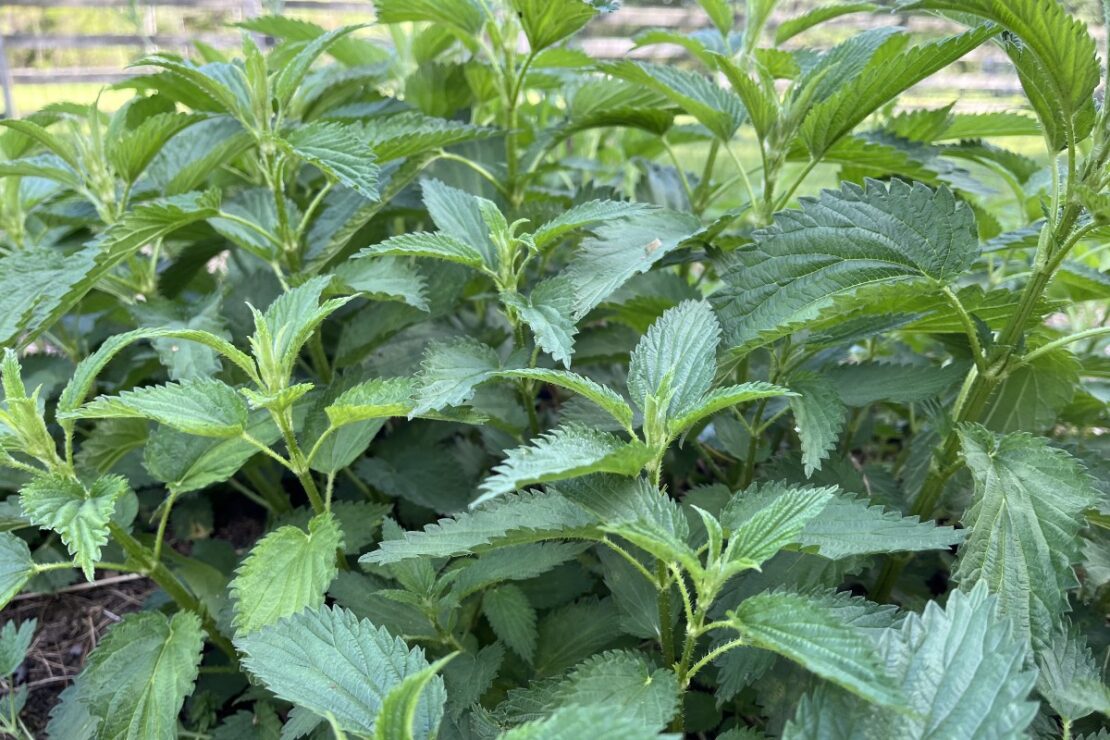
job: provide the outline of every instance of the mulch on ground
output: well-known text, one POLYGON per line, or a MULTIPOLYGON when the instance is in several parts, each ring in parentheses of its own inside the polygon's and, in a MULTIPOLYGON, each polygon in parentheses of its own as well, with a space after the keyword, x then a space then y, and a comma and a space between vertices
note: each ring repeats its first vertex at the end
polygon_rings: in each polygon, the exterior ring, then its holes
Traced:
MULTIPOLYGON (((13 678, 15 685, 26 685, 29 690, 27 704, 21 716, 28 728, 37 735, 44 732, 51 710, 58 701, 58 697, 80 671, 88 655, 97 644, 105 631, 128 613, 140 610, 145 600, 157 587, 148 579, 131 575, 113 576, 109 573, 100 573, 96 584, 78 583, 51 594, 25 594, 18 597, 0 612, 0 622, 14 620, 21 623, 35 618, 38 623, 34 640, 26 660, 17 670, 13 678)), ((0 683, 0 694, 6 693, 8 687, 0 683)))

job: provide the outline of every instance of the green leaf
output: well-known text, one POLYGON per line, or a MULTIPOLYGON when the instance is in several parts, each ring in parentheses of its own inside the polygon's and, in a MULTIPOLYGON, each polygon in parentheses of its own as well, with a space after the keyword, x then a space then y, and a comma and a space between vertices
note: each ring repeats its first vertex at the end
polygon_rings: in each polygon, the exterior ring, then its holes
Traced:
POLYGON ((963 368, 956 364, 944 366, 898 364, 882 362, 865 362, 856 364, 841 365, 824 370, 822 374, 830 380, 835 387, 842 401, 848 406, 859 407, 882 401, 906 404, 923 401, 937 396, 963 377, 965 373, 963 368))
POLYGON ((321 34, 304 44, 300 51, 282 65, 273 80, 273 93, 280 110, 286 106, 307 75, 314 61, 331 47, 356 30, 366 26, 358 25, 343 26, 321 34))
POLYGON ((668 419, 678 418, 696 408, 708 391, 716 371, 716 350, 720 335, 720 326, 708 304, 703 301, 686 301, 667 311, 649 328, 632 353, 628 374, 628 387, 632 402, 642 410, 647 408, 648 399, 654 397, 666 406, 668 419), (669 399, 658 397, 665 385, 673 393, 669 399))
POLYGON ((0 676, 9 677, 16 671, 23 662, 31 645, 37 625, 37 620, 32 618, 24 621, 17 626, 14 620, 6 621, 0 631, 0 676))
POLYGON ((733 29, 734 17, 733 11, 731 5, 731 0, 697 0, 707 15, 722 37, 728 38, 733 29))
POLYGON ((35 156, 0 162, 0 177, 34 177, 52 180, 74 190, 80 189, 83 185, 81 176, 60 158, 52 154, 44 154, 35 156))
POLYGON ((563 274, 540 282, 526 299, 515 293, 502 293, 502 300, 506 305, 515 310, 532 331, 537 345, 556 360, 569 369, 574 348, 574 338, 577 333, 574 317, 576 294, 572 282, 563 274))
POLYGON ((942 285, 949 283, 974 263, 979 247, 973 211, 944 187, 934 190, 920 184, 911 185, 895 179, 889 185, 869 180, 865 188, 845 183, 839 191, 825 191, 816 199, 803 199, 800 210, 780 211, 771 227, 754 233, 754 248, 733 251, 721 275, 727 286, 713 296, 713 303, 726 329, 726 342, 738 352, 789 334, 797 327, 820 316, 837 295, 852 293, 867 285, 913 281, 942 285))
POLYGON ((798 538, 798 544, 804 547, 816 547, 823 557, 837 559, 885 553, 946 549, 963 542, 965 531, 946 526, 938 526, 930 521, 921 522, 916 516, 904 517, 897 511, 886 511, 881 505, 871 505, 866 498, 856 498, 849 495, 839 495, 829 502, 819 517, 810 521, 798 538))
MULTIPOLYGON (((198 66, 192 62, 174 54, 160 53, 143 57, 133 62, 129 66, 149 66, 158 67, 166 71, 174 81, 184 85, 194 99, 198 99, 207 110, 214 110, 233 115, 249 127, 253 127, 257 123, 254 116, 249 85, 241 67, 226 62, 215 62, 198 66)), ((196 105, 191 105, 196 109, 201 109, 196 105)))
POLYGON ((17 595, 36 572, 29 548, 24 540, 9 532, 0 532, 0 608, 6 605, 17 595))
POLYGON ((419 703, 424 691, 437 675, 458 653, 451 653, 425 668, 413 674, 406 676, 402 682, 390 690, 383 700, 381 709, 375 721, 374 740, 413 740, 416 736, 416 720, 419 703))
POLYGON ((413 407, 412 397, 415 385, 413 380, 406 378, 375 378, 354 386, 343 392, 324 410, 332 426, 338 428, 346 425, 368 420, 389 418, 408 415, 413 407))
POLYGON ((987 25, 968 31, 963 35, 932 41, 902 52, 901 45, 887 44, 873 57, 859 76, 813 107, 803 120, 801 133, 814 159, 820 159, 830 147, 883 105, 911 86, 949 65, 986 41, 998 32, 997 28, 987 25))
POLYGON ((869 2, 851 2, 847 3, 836 3, 815 7, 795 17, 781 23, 775 31, 775 44, 782 44, 795 36, 827 21, 850 14, 859 13, 868 13, 879 10, 879 6, 869 2))
POLYGON ((202 194, 194 193, 151 201, 136 206, 77 252, 68 255, 59 250, 35 247, 14 251, 0 258, 0 344, 9 344, 18 337, 24 347, 38 337, 75 306, 106 275, 143 246, 156 241, 184 226, 217 215, 219 198, 217 190, 202 194))
POLYGON ((536 624, 536 612, 521 589, 514 584, 505 584, 484 592, 482 599, 482 611, 497 637, 530 664, 534 657, 538 635, 536 624))
POLYGON ((634 718, 616 713, 604 706, 576 706, 557 709, 547 718, 523 724, 506 731, 499 736, 500 740, 580 740, 585 737, 595 740, 678 740, 679 736, 675 734, 660 735, 656 729, 644 726, 634 718))
POLYGON ((305 609, 314 609, 322 605, 327 588, 337 573, 336 553, 343 545, 342 535, 331 513, 318 515, 309 522, 307 533, 296 526, 281 526, 258 541, 238 569, 230 585, 231 594, 236 603, 233 623, 237 636, 247 635, 305 609))
POLYGON ((374 4, 378 22, 384 24, 425 21, 444 25, 470 36, 474 36, 480 33, 486 18, 481 5, 474 0, 379 0, 374 4))
POLYGON ((105 153, 118 175, 127 182, 134 182, 143 172, 169 139, 184 129, 201 120, 201 116, 173 113, 161 113, 149 117, 133 129, 122 132, 118 138, 108 140, 105 153))
POLYGON ((1060 411, 1072 401, 1079 383, 1080 365, 1076 357, 1065 347, 1042 355, 1013 369, 997 387, 989 402, 982 419, 983 425, 995 432, 1035 431, 1046 430, 1054 424, 1060 411))
POLYGON ((357 127, 331 122, 318 121, 301 125, 284 133, 279 143, 295 156, 320 170, 329 178, 339 182, 371 201, 379 199, 379 169, 374 160, 372 151, 357 127))
POLYGON ((490 229, 483 216, 483 210, 496 211, 496 206, 490 201, 470 194, 462 190, 448 186, 438 180, 426 179, 421 182, 424 204, 435 224, 444 235, 468 245, 482 255, 482 263, 496 272, 499 265, 498 252, 490 237, 490 229))
POLYGON ((651 207, 645 204, 606 200, 592 200, 574 206, 537 228, 532 235, 535 246, 541 252, 554 245, 563 237, 576 230, 617 219, 637 217, 651 211, 651 207))
POLYGON ((415 405, 409 413, 410 418, 450 406, 457 406, 468 402, 474 395, 477 386, 495 377, 501 369, 501 362, 495 350, 468 338, 461 338, 448 342, 437 342, 430 345, 425 353, 414 396, 415 405))
POLYGON ((576 533, 591 531, 596 519, 562 496, 554 493, 525 492, 501 497, 470 510, 425 526, 422 530, 406 531, 401 538, 381 542, 378 549, 362 556, 359 563, 385 565, 415 558, 449 557, 474 552, 480 552, 497 547, 554 539, 570 538, 576 533))
POLYGON ((536 53, 569 37, 586 25, 598 13, 598 9, 586 0, 511 0, 512 8, 518 15, 522 27, 528 40, 532 52, 536 53))
POLYGON ((950 123, 943 133, 942 138, 946 140, 959 140, 989 138, 1004 136, 1040 136, 1042 131, 1036 120, 1023 113, 997 111, 999 112, 957 113, 951 116, 950 123))
POLYGON ((738 493, 730 500, 721 516, 721 524, 730 530, 725 560, 734 561, 746 560, 754 567, 769 559, 785 547, 799 542, 805 527, 823 512, 834 496, 835 488, 793 488, 780 483, 770 483, 738 493))
POLYGON ((436 118, 415 112, 405 112, 383 119, 375 119, 374 124, 365 131, 378 163, 383 163, 429 152, 470 141, 488 138, 495 134, 495 130, 444 119, 436 118))
POLYGON ((477 592, 494 585, 508 581, 524 581, 544 574, 561 565, 575 559, 590 547, 590 543, 566 542, 539 542, 507 546, 462 562, 456 571, 452 571, 451 596, 460 601, 477 592))
MULTIPOLYGON (((374 736, 376 721, 387 695, 409 677, 430 667, 421 649, 408 649, 404 642, 366 620, 359 620, 346 609, 323 607, 302 612, 235 640, 236 647, 243 653, 242 664, 275 695, 322 716, 331 716, 343 731, 366 736, 374 736)), ((434 737, 442 714, 446 697, 442 679, 435 676, 421 693, 411 726, 414 737, 434 737)))
POLYGON ((123 392, 116 396, 100 396, 73 411, 59 414, 58 419, 144 418, 156 421, 188 434, 212 437, 233 437, 242 434, 247 421, 247 408, 245 402, 235 389, 216 379, 197 378, 156 386, 149 386, 123 392))
POLYGON ((53 473, 36 476, 20 490, 20 503, 28 519, 36 525, 58 533, 88 581, 94 580, 94 565, 100 561, 101 549, 108 541, 108 526, 119 497, 129 490, 127 481, 119 476, 100 476, 89 488, 72 478, 53 473))
POLYGON ((708 393, 691 409, 668 423, 668 431, 672 436, 676 436, 697 423, 725 409, 754 400, 766 398, 795 395, 792 390, 761 381, 753 381, 742 384, 718 388, 708 393))
POLYGON ((1063 4, 1054 0, 918 0, 903 4, 902 8, 949 11, 981 17, 998 24, 1017 38, 1004 40, 1003 47, 1017 68, 1023 86, 1044 128, 1049 141, 1058 149, 1078 142, 1087 136, 1094 122, 1093 93, 1101 78, 1096 45, 1080 18, 1071 16, 1063 4))
MULTIPOLYGON (((153 431, 144 449, 144 465, 154 478, 166 484, 169 490, 179 494, 200 489, 228 480, 253 457, 261 452, 256 447, 239 436, 226 438, 198 437, 186 434, 162 425, 153 431)), ((249 415, 245 431, 264 445, 272 445, 281 437, 280 432, 265 409, 257 409, 249 415)))
POLYGON ((791 398, 789 402, 795 418, 802 449, 802 459, 805 475, 811 477, 814 471, 821 469, 821 463, 836 446, 847 415, 847 410, 835 386, 825 376, 809 371, 802 371, 791 375, 789 385, 798 395, 791 398))
POLYGON ((42 146, 51 153, 61 159, 71 168, 76 171, 82 170, 71 145, 34 121, 17 119, 7 119, 0 121, 0 126, 19 133, 42 146))
POLYGON ((965 591, 984 580, 998 597, 1000 613, 1016 622, 1018 635, 1044 640, 1050 636, 1056 616, 1069 610, 1067 591, 1078 584, 1072 565, 1080 559, 1078 534, 1084 511, 1098 500, 1091 480, 1079 462, 1061 450, 1050 447, 1045 439, 1019 433, 997 436, 979 426, 963 426, 959 431, 963 454, 975 482, 974 502, 962 519, 970 534, 960 551, 955 577, 965 591))
POLYGON ((745 110, 741 99, 735 94, 718 86, 710 79, 698 73, 671 66, 625 60, 599 64, 601 71, 634 84, 641 85, 663 95, 696 119, 722 141, 729 141, 745 119, 745 110))
POLYGON ((532 721, 554 714, 559 708, 604 706, 610 713, 631 718, 639 725, 660 730, 667 725, 679 708, 679 691, 677 678, 672 670, 655 666, 640 653, 628 649, 597 654, 580 663, 554 685, 537 684, 535 688, 511 691, 506 702, 506 713, 515 722, 532 721))
POLYGON ((949 738, 1023 737, 1037 712, 1037 702, 1027 700, 1036 675, 1024 667, 1026 648, 1005 620, 1001 620, 983 583, 969 593, 953 592, 944 610, 935 602, 929 602, 921 616, 911 613, 899 629, 888 629, 879 643, 886 665, 908 701, 908 712, 880 707, 826 685, 801 700, 794 718, 787 724, 783 737, 787 740, 849 740, 862 737, 873 737, 942 740, 949 738))
POLYGON ((730 625, 739 632, 745 643, 780 654, 816 674, 871 702, 888 707, 903 707, 906 698, 888 673, 872 642, 862 630, 847 623, 837 612, 829 597, 808 596, 784 591, 771 591, 745 599, 729 616, 730 625))
POLYGON ((1100 670, 1082 632, 1068 624, 1054 633, 1046 646, 1037 652, 1037 690, 1061 717, 1073 722, 1095 712, 1110 716, 1110 688, 1103 682, 1100 670))
POLYGON ((177 736, 177 717, 187 695, 191 693, 197 675, 204 639, 199 618, 190 612, 182 611, 169 618, 155 610, 126 616, 106 633, 91 654, 77 681, 77 697, 92 717, 99 720, 95 737, 99 740, 174 740, 177 736))
POLYGON ((608 413, 627 430, 632 431, 633 410, 623 398, 610 388, 603 386, 588 378, 568 371, 552 370, 540 368, 506 370, 498 373, 498 377, 521 378, 533 380, 557 386, 572 391, 587 399, 608 413))
POLYGON ((576 424, 569 424, 548 432, 534 439, 530 445, 510 450, 506 457, 480 487, 481 495, 474 501, 473 505, 530 485, 561 480, 598 472, 607 472, 630 476, 637 475, 650 458, 650 451, 639 441, 626 442, 615 436, 576 424))
POLYGON ((341 264, 335 272, 335 276, 345 287, 345 292, 356 292, 373 299, 397 300, 424 311, 430 311, 427 296, 427 282, 423 274, 408 261, 391 258, 376 258, 374 259, 353 259, 341 264))
POLYGON ((680 247, 685 240, 701 229, 700 221, 690 215, 667 210, 653 210, 630 220, 621 219, 605 222, 594 229, 594 236, 584 240, 565 270, 574 286, 577 297, 575 319, 581 319, 636 274, 646 272, 656 263, 680 247))
POLYGON ((468 244, 444 233, 413 232, 390 238, 379 244, 364 248, 354 256, 356 260, 377 255, 411 256, 442 260, 466 266, 481 271, 487 267, 482 253, 468 244))

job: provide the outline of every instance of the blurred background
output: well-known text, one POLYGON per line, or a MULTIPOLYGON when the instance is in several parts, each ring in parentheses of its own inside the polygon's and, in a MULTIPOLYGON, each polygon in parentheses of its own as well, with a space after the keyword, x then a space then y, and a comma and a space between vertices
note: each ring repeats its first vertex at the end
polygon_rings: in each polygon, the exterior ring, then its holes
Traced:
MULTIPOLYGON (((4 88, 5 115, 23 115, 56 101, 90 103, 100 95, 102 109, 111 109, 131 93, 111 90, 110 85, 142 70, 125 70, 127 63, 145 53, 160 50, 188 53, 197 43, 224 50, 239 45, 240 31, 231 24, 259 14, 276 13, 330 27, 373 20, 372 0, 0 0, 0 81, 4 88)), ((635 35, 645 29, 661 27, 691 32, 707 25, 706 17, 694 0, 624 0, 622 8, 590 25, 574 42, 597 59, 631 55, 680 61, 684 52, 678 47, 635 48, 635 35)), ((1019 83, 1008 61, 997 47, 987 45, 911 92, 902 103, 924 107, 956 101, 959 110, 1003 110, 1015 107, 1019 83)), ((827 46, 871 26, 891 24, 905 25, 928 36, 946 30, 942 22, 884 12, 878 15, 852 15, 830 22, 792 40, 788 45, 827 46)), ((1088 21, 1096 38, 1105 43, 1106 32, 1099 18, 1099 0, 1073 0, 1065 4, 1088 21)), ((830 0, 782 0, 770 26, 797 15, 830 0)), ((391 43, 386 29, 370 29, 366 33, 380 35, 383 45, 391 43)), ((738 23, 743 23, 743 2, 736 2, 738 23)))

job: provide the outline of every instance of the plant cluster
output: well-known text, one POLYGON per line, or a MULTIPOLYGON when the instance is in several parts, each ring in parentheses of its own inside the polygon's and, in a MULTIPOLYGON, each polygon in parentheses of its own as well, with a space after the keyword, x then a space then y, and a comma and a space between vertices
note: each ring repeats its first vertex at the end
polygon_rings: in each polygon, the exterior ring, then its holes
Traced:
MULTIPOLYGON (((712 25, 700 32, 647 31, 635 45, 680 45, 690 63, 596 62, 565 42, 588 24, 620 10, 603 0, 376 0, 376 26, 328 30, 273 14, 243 22, 242 52, 146 56, 119 110, 65 104, 0 124, 0 381, 0 603, 109 571, 145 574, 159 587, 147 605, 109 630, 54 710, 46 734, 53 739, 268 738, 648 739, 658 737, 914 738, 1099 737, 1110 702, 1102 671, 1110 648, 1110 470, 1108 466, 1110 112, 1095 95, 1106 76, 1093 35, 1056 0, 908 0, 898 12, 941 16, 930 39, 883 22, 826 50, 801 45, 810 29, 838 16, 889 12, 866 2, 833 4, 775 23, 776 0, 698 0, 712 25), (1027 94, 1028 112, 977 113, 898 107, 900 94, 982 46, 1007 54, 1027 94), (227 524, 257 521, 262 536, 232 543, 227 524)), ((33 622, 0 630, 0 674, 11 677, 29 647, 33 622)), ((30 736, 19 715, 28 692, 16 686, 0 707, 5 732, 30 736)))

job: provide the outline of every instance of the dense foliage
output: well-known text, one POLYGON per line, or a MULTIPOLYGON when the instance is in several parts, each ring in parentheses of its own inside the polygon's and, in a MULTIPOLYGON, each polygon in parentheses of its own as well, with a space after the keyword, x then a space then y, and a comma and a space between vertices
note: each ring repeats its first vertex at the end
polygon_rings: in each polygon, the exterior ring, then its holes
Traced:
MULTIPOLYGON (((616 6, 590 0, 377 0, 378 32, 351 27, 330 31, 275 15, 245 22, 239 56, 200 46, 194 58, 149 55, 119 111, 64 104, 0 125, 0 339, 4 344, 0 417, 0 603, 107 571, 146 574, 160 590, 106 634, 51 716, 50 738, 557 738, 632 739, 691 733, 724 738, 987 738, 1097 734, 1110 705, 1102 674, 1110 646, 1110 472, 1107 460, 1110 113, 1095 97, 1104 74, 1092 34, 1056 0, 914 0, 897 11, 941 16, 935 38, 913 38, 869 3, 835 4, 774 24, 775 0, 700 0, 712 26, 695 34, 649 31, 636 44, 683 46, 689 63, 595 62, 564 42, 616 6), (1028 112, 971 113, 898 107, 899 94, 984 45, 1008 54, 1028 96, 1028 112), (847 13, 873 14, 874 28, 827 50, 803 47, 808 29, 847 13), (220 533, 237 520, 265 522, 258 541, 234 542, 220 533)), ((7 623, 0 632, 0 674, 11 676, 29 646, 35 625, 7 623)), ((0 722, 18 737, 25 686, 5 694, 0 722)))

